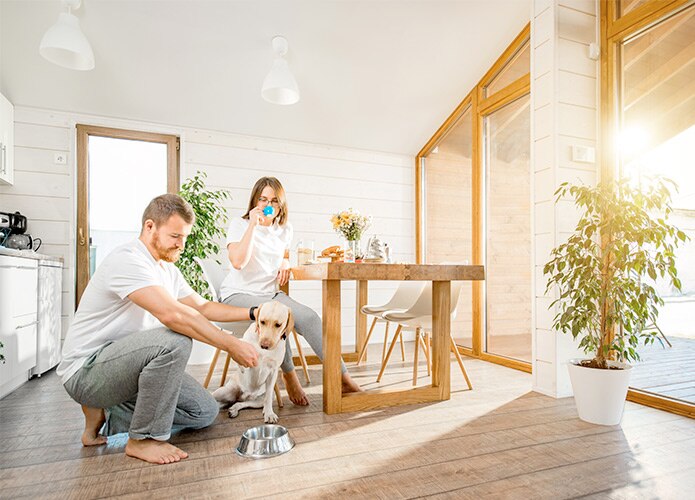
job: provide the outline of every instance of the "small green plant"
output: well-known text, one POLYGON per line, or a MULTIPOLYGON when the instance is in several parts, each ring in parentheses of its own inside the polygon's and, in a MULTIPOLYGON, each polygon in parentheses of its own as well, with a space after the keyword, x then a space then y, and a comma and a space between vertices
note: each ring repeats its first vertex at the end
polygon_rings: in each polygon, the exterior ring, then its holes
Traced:
POLYGON ((211 191, 206 189, 205 183, 206 173, 198 171, 193 178, 187 180, 182 186, 178 194, 191 205, 195 213, 196 221, 188 238, 183 252, 176 264, 186 280, 193 288, 198 293, 209 300, 213 298, 209 295, 207 283, 203 276, 202 271, 193 258, 197 257, 203 259, 216 255, 220 249, 216 239, 224 236, 228 218, 222 202, 230 197, 229 193, 224 190, 211 191))
POLYGON ((574 339, 580 338, 579 347, 595 357, 586 366, 608 369, 607 360, 614 356, 619 361, 636 361, 640 359, 637 349, 641 339, 645 345, 661 340, 656 323, 663 300, 652 285, 658 277, 667 278, 676 290, 681 290, 681 283, 678 279, 674 252, 677 246, 688 238, 684 233, 666 222, 672 211, 669 185, 676 187, 672 181, 657 177, 639 188, 622 179, 589 187, 563 183, 555 193, 557 201, 568 196, 574 199, 575 205, 583 212, 574 232, 565 243, 552 250, 552 259, 544 267, 544 273, 549 276, 546 293, 556 287, 560 295, 549 307, 558 306, 558 312, 553 321, 553 329, 565 333, 571 333, 574 339))

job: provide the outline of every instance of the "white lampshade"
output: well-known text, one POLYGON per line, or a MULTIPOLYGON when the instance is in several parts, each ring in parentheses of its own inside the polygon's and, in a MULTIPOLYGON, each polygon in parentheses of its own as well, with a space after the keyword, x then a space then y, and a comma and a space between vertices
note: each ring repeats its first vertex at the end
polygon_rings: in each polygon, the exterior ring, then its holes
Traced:
POLYGON ((297 83, 289 68, 287 61, 283 57, 287 51, 287 42, 283 37, 275 36, 272 42, 276 56, 274 60, 272 68, 264 80, 261 93, 263 98, 267 101, 274 104, 287 105, 294 104, 299 101, 299 91, 297 83))
POLYGON ((61 13, 56 23, 44 35, 40 44, 40 53, 44 58, 53 63, 66 68, 78 70, 92 70, 95 66, 94 55, 90 43, 80 29, 78 19, 70 13, 61 13))

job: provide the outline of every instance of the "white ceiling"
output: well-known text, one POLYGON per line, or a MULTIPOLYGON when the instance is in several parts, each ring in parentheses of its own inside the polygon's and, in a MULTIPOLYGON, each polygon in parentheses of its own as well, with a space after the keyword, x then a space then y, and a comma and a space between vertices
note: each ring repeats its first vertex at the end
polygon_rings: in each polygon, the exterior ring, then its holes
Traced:
POLYGON ((75 13, 94 50, 97 68, 88 72, 71 71, 54 65, 41 58, 37 50, 43 33, 55 22, 61 9, 59 0, 0 0, 0 89, 16 105, 29 106, 323 144, 414 155, 529 20, 530 0, 400 1, 307 0, 261 1, 84 0, 81 8, 75 13), (278 106, 264 102, 259 90, 272 61, 271 37, 282 33, 289 41, 288 61, 300 87, 301 101, 293 106, 278 106))

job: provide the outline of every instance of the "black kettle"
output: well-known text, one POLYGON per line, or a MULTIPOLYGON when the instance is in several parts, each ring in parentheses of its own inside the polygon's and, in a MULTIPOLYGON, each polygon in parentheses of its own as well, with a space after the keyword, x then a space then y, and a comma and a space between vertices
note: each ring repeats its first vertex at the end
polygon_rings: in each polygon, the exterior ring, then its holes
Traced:
POLYGON ((9 229, 10 234, 22 234, 26 232, 27 228, 27 218, 18 211, 14 213, 4 212, 0 212, 0 228, 5 228, 9 229))

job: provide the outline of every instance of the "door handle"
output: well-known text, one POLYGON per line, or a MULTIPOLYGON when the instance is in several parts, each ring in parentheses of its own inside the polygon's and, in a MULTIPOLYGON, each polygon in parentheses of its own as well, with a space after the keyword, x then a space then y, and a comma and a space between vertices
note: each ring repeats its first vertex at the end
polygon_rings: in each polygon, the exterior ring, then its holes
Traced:
POLYGON ((79 239, 79 245, 84 246, 86 243, 86 241, 84 237, 83 229, 81 228, 80 227, 78 231, 79 239))

